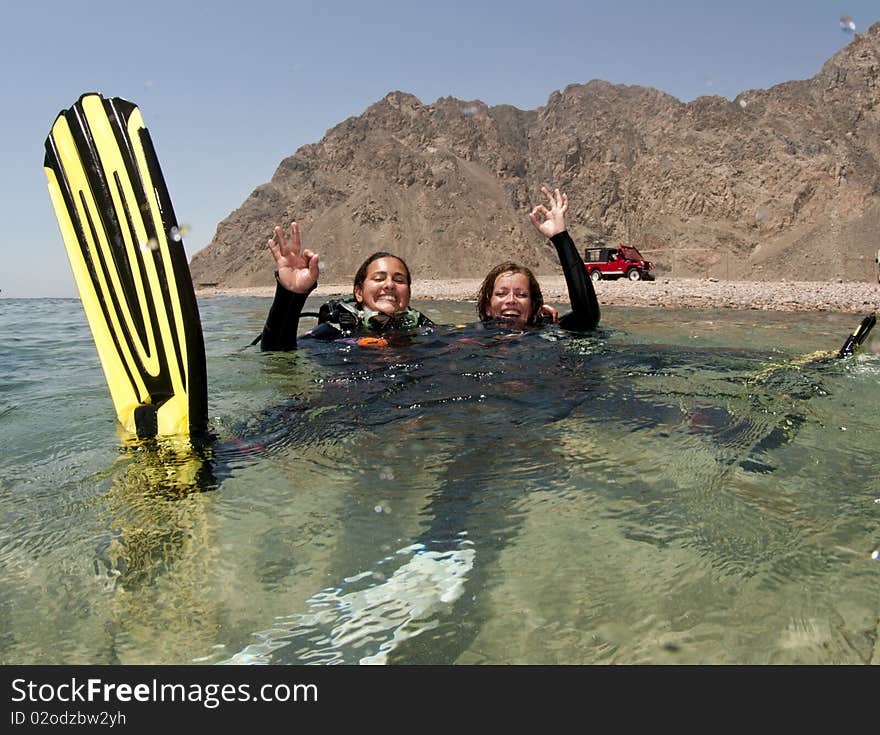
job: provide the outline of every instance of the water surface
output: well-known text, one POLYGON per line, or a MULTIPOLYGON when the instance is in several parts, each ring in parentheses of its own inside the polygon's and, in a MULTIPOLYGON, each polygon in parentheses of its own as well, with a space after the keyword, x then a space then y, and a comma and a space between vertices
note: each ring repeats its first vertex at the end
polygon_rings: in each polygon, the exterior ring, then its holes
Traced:
MULTIPOLYGON (((248 345, 266 318, 268 298, 216 298, 201 300, 209 373, 210 420, 217 440, 206 447, 128 443, 120 436, 81 307, 77 300, 0 300, 0 659, 5 664, 268 663, 878 663, 880 544, 880 490, 875 455, 880 418, 880 359, 871 342, 852 360, 806 358, 817 350, 835 351, 861 318, 854 314, 604 308, 601 333, 575 339, 551 332, 514 339, 477 328, 453 329, 381 350, 327 344, 288 354, 263 354, 248 345)), ((473 304, 433 301, 421 305, 438 324, 472 323, 473 304)))

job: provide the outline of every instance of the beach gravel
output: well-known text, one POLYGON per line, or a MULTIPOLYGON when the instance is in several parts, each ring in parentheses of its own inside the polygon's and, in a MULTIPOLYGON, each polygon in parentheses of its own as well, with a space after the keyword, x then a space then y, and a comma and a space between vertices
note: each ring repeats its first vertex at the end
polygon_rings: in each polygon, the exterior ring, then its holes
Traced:
MULTIPOLYGON (((785 311, 827 311, 853 313, 865 313, 877 310, 880 305, 880 284, 865 282, 729 281, 714 279, 676 279, 661 277, 653 281, 604 280, 595 284, 600 305, 681 308, 719 308, 785 311)), ((413 302, 428 300, 466 301, 475 299, 481 282, 477 279, 414 280, 412 288, 413 302)), ((564 305, 567 300, 567 292, 563 276, 541 276, 539 278, 546 303, 564 305)), ((235 295, 271 297, 274 293, 274 286, 262 288, 226 289, 212 288, 197 289, 197 296, 235 295)), ((329 297, 350 294, 350 284, 320 284, 312 295, 329 297)))

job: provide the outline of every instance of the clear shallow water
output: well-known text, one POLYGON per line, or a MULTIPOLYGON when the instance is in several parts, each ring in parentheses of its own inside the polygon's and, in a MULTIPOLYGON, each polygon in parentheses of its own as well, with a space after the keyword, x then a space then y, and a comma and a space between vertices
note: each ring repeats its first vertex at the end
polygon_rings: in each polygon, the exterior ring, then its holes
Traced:
MULTIPOLYGON (((208 355, 210 415, 218 441, 197 451, 165 445, 127 446, 115 430, 112 408, 80 305, 76 300, 0 300, 0 662, 5 663, 601 663, 878 663, 880 544, 880 485, 875 461, 880 414, 880 357, 876 335, 854 360, 804 363, 804 354, 837 349, 859 320, 858 315, 604 308, 602 334, 578 339, 506 338, 469 328, 378 351, 328 344, 291 354, 262 354, 247 345, 260 329, 269 299, 216 298, 200 301, 208 355)), ((437 323, 471 323, 471 303, 423 303, 437 323)))

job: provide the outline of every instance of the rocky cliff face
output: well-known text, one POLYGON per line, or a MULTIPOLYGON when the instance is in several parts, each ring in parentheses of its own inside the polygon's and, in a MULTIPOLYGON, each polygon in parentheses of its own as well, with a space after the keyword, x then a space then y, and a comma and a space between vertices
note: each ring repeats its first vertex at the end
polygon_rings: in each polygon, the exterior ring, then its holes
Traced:
POLYGON ((322 254, 322 282, 349 280, 362 259, 375 250, 389 250, 406 258, 416 278, 478 277, 502 259, 518 260, 541 274, 559 271, 553 250, 535 233, 526 217, 530 207, 541 202, 540 185, 556 186, 570 194, 569 228, 580 247, 595 239, 632 241, 668 275, 764 280, 874 280, 880 198, 880 22, 829 60, 814 78, 741 93, 735 101, 707 96, 685 104, 658 90, 593 81, 554 92, 544 107, 531 111, 445 97, 427 105, 411 95, 395 91, 281 162, 271 181, 257 188, 237 210, 219 224, 213 241, 191 259, 194 282, 236 287, 272 284, 273 261, 264 244, 274 225, 297 220, 303 225, 305 243, 322 254))

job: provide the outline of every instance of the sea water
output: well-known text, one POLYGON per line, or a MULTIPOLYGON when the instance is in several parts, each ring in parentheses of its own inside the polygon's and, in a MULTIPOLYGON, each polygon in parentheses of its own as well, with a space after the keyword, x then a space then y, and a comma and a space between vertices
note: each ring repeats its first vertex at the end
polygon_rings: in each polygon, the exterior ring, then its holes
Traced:
MULTIPOLYGON (((260 331, 270 300, 218 297, 199 301, 205 335, 213 441, 204 446, 129 441, 119 432, 82 308, 77 300, 0 300, 0 660, 5 664, 374 663, 548 664, 731 663, 880 664, 880 489, 876 457, 880 415, 880 358, 876 336, 851 360, 830 358, 863 315, 604 307, 601 332, 579 338, 552 331, 518 337, 465 326, 380 349, 333 343, 284 354, 263 353, 248 344, 260 331)), ((472 325, 475 306, 461 302, 417 302, 439 325, 472 325)))

